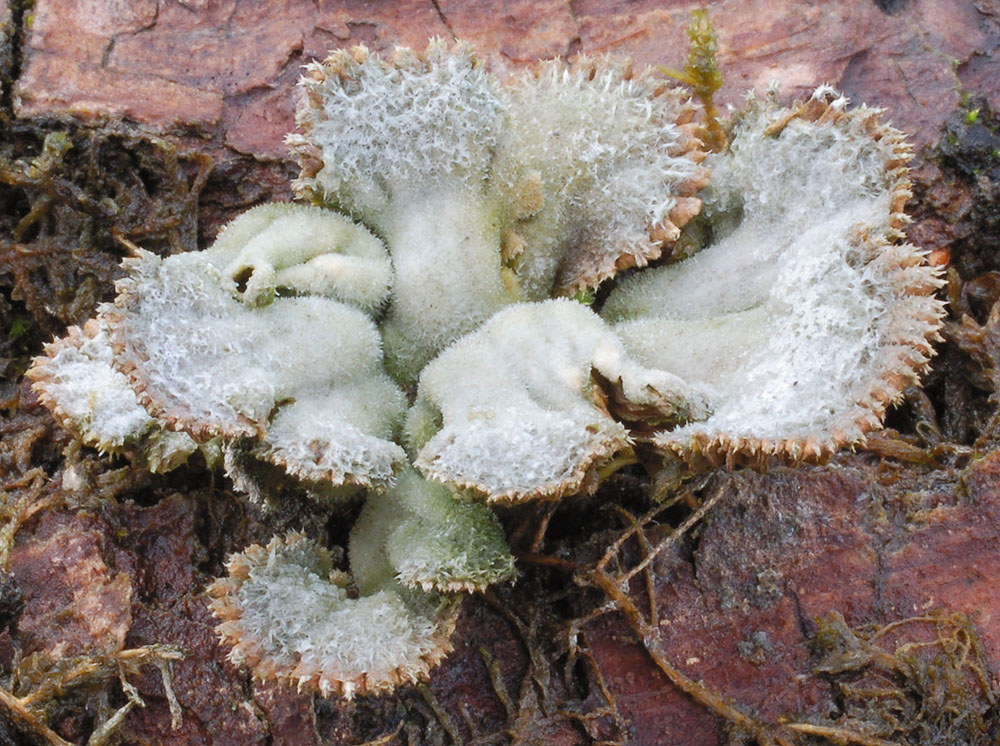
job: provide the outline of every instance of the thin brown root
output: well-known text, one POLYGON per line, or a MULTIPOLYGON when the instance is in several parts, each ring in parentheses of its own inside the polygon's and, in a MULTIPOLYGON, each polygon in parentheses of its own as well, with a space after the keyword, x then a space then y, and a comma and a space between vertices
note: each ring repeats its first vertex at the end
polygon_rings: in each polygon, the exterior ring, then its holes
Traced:
POLYGON ((450 716, 441 706, 430 687, 425 684, 421 684, 416 688, 424 701, 433 713, 439 724, 455 744, 461 744, 463 741, 453 721, 450 716))
POLYGON ((503 680, 498 662, 485 647, 480 646, 479 651, 480 655, 486 666, 494 693, 503 705, 509 720, 514 718, 517 712, 517 708, 511 697, 503 680))
POLYGON ((39 737, 44 738, 46 742, 52 746, 74 746, 69 742, 62 738, 31 712, 24 704, 5 689, 0 686, 0 706, 6 709, 12 721, 22 726, 27 730, 39 737))
POLYGON ((400 733, 405 723, 405 720, 400 720, 395 729, 373 740, 367 741, 358 746, 384 746, 394 740, 396 736, 400 733))
MULTIPOLYGON (((793 742, 778 732, 779 728, 771 726, 745 713, 726 699, 699 682, 692 680, 673 665, 664 651, 656 611, 647 616, 641 612, 629 594, 629 581, 641 572, 647 573, 657 556, 674 544, 704 518, 726 492, 721 484, 680 526, 661 541, 650 547, 643 530, 665 507, 682 499, 683 495, 675 495, 669 502, 656 506, 637 520, 628 511, 621 511, 630 524, 611 546, 591 572, 577 576, 577 583, 593 585, 602 590, 613 606, 623 613, 653 662, 674 686, 711 711, 737 728, 749 734, 762 746, 792 746, 793 742), (628 539, 635 535, 644 554, 642 560, 621 575, 613 575, 608 569, 628 539)), ((654 589, 647 585, 651 605, 655 606, 654 589)))
POLYGON ((590 577, 593 583, 603 590, 606 594, 625 615, 635 632, 640 638, 650 658, 673 685, 696 701, 727 721, 748 732, 761 744, 767 746, 793 746, 792 742, 776 733, 766 724, 743 712, 703 684, 692 680, 671 664, 662 648, 660 630, 653 627, 642 615, 617 580, 605 572, 595 571, 590 577))
POLYGON ((848 729, 831 726, 824 726, 805 723, 787 723, 784 727, 795 732, 824 738, 839 744, 858 744, 862 746, 899 746, 898 743, 871 736, 865 735, 848 729))

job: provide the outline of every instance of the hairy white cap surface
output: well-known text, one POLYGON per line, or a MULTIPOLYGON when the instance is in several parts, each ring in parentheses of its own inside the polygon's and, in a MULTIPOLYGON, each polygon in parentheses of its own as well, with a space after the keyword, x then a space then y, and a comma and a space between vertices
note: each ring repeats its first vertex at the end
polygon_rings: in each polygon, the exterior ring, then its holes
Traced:
POLYGON ((554 499, 586 489, 593 470, 631 443, 627 430, 602 407, 607 398, 593 377, 594 372, 621 389, 626 400, 656 409, 663 418, 683 421, 693 414, 702 415, 699 396, 676 376, 634 364, 611 329, 586 306, 566 299, 518 305, 502 311, 476 332, 459 340, 428 365, 421 376, 417 401, 407 426, 412 449, 419 451, 414 464, 430 478, 479 493, 490 501, 519 501, 534 498, 554 499))
POLYGON ((246 665, 260 678, 275 677, 295 682, 299 688, 352 698, 356 694, 381 692, 422 679, 452 649, 449 640, 457 614, 456 600, 410 590, 391 582, 363 591, 359 598, 348 597, 348 576, 333 569, 329 553, 299 533, 272 539, 266 548, 255 544, 228 560, 229 577, 215 581, 209 588, 213 611, 221 621, 217 628, 224 641, 233 647, 228 656, 238 665, 246 665))
POLYGON ((219 234, 209 250, 213 263, 240 286, 246 287, 237 294, 243 301, 252 305, 267 305, 278 295, 320 295, 353 305, 369 313, 377 311, 387 298, 391 282, 391 265, 384 244, 364 228, 339 214, 316 207, 287 203, 267 203, 248 210, 229 223, 219 234))
POLYGON ((397 47, 391 61, 379 60, 361 46, 335 52, 323 63, 310 66, 302 82, 305 94, 298 118, 303 134, 288 137, 302 164, 298 194, 347 211, 365 221, 386 240, 394 265, 394 284, 389 312, 382 323, 388 371, 407 386, 415 383, 423 366, 452 341, 470 332, 507 304, 592 288, 624 267, 646 264, 701 206, 694 193, 704 182, 700 146, 683 120, 693 117, 693 109, 677 90, 608 60, 544 63, 537 71, 502 87, 467 45, 433 41, 423 54, 397 47))
POLYGON ((386 484, 405 455, 390 439, 406 405, 401 393, 382 371, 379 335, 371 320, 357 309, 324 297, 279 297, 265 307, 253 307, 237 300, 235 283, 208 252, 175 255, 163 261, 148 252, 128 262, 130 276, 120 282, 116 311, 108 313, 117 350, 116 365, 128 374, 144 405, 158 418, 201 439, 220 436, 260 438, 259 455, 311 479, 325 473, 332 483, 386 484))
POLYGON ((305 163, 299 193, 347 211, 365 221, 386 240, 394 266, 394 283, 389 311, 383 323, 387 369, 403 384, 414 384, 422 367, 444 346, 471 330, 517 297, 503 281, 500 249, 501 213, 493 193, 493 163, 498 144, 507 129, 506 100, 497 81, 489 74, 468 45, 434 41, 422 56, 401 47, 389 62, 370 55, 364 46, 335 52, 324 63, 310 66, 303 80, 306 98, 297 118, 305 136, 288 138, 305 163))
POLYGON ((110 453, 134 453, 154 472, 167 471, 185 462, 198 446, 187 434, 167 431, 141 406, 126 377, 113 368, 111 344, 101 315, 81 327, 70 327, 65 337, 46 345, 45 355, 36 357, 26 375, 34 381, 33 388, 61 425, 85 444, 110 453))
POLYGON ((295 407, 283 407, 276 414, 263 438, 251 450, 252 455, 283 467, 287 473, 305 481, 334 484, 357 483, 368 486, 383 487, 390 483, 406 457, 403 449, 392 441, 406 406, 405 398, 399 388, 383 374, 344 382, 331 389, 302 394, 297 398, 295 407))
POLYGON ((640 360, 710 386, 711 416, 657 436, 659 446, 686 455, 702 452, 711 458, 750 459, 776 452, 794 460, 818 457, 842 444, 858 442, 868 430, 879 426, 886 407, 929 358, 942 313, 942 304, 931 296, 941 282, 917 249, 899 242, 903 205, 909 194, 904 168, 910 152, 899 133, 881 123, 877 112, 863 107, 847 113, 845 99, 822 87, 800 108, 785 111, 771 101, 754 102, 736 119, 729 150, 706 160, 714 172, 703 212, 717 235, 714 243, 683 262, 636 275, 611 294, 602 312, 616 327, 628 350, 640 360))
POLYGON ((669 86, 650 69, 635 73, 627 62, 579 57, 570 65, 558 59, 541 63, 534 72, 521 75, 510 88, 512 133, 507 143, 509 166, 521 171, 510 199, 514 205, 524 202, 532 174, 537 174, 538 201, 511 227, 524 246, 514 264, 527 298, 543 298, 553 293, 568 295, 594 287, 625 267, 640 266, 659 256, 664 238, 676 239, 675 231, 697 212, 700 202, 692 196, 705 182, 705 172, 695 163, 704 155, 690 128, 678 122, 693 117, 693 108, 681 90, 669 86))
POLYGON ((391 62, 372 56, 363 45, 336 52, 324 63, 307 65, 303 82, 307 105, 299 109, 298 121, 308 140, 292 135, 288 141, 299 150, 315 149, 320 162, 314 172, 303 176, 299 186, 373 225, 380 226, 384 212, 393 210, 392 202, 461 183, 474 192, 481 192, 506 123, 506 101, 497 82, 466 44, 451 45, 436 39, 422 55, 398 47, 391 62))

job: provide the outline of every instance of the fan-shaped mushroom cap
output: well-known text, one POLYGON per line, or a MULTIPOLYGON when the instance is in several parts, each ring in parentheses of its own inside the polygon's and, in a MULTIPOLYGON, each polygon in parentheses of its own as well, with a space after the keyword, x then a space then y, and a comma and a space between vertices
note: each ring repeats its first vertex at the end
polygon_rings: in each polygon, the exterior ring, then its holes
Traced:
POLYGON ((554 499, 588 489, 593 471, 632 443, 624 426, 612 419, 604 408, 605 396, 593 374, 620 388, 624 399, 655 411, 666 421, 684 421, 692 416, 704 416, 698 393, 671 374, 639 366, 629 359, 614 333, 586 306, 569 300, 553 300, 535 304, 521 304, 502 311, 476 332, 459 340, 428 365, 421 376, 416 405, 406 425, 411 449, 418 452, 415 464, 429 478, 479 493, 490 501, 519 501, 534 498, 554 499))
POLYGON ((755 462, 774 453, 793 461, 819 458, 879 427, 887 406, 928 362, 944 309, 933 295, 941 280, 916 248, 899 241, 906 218, 902 210, 909 193, 905 166, 911 153, 901 134, 881 122, 879 112, 863 107, 847 112, 845 99, 822 87, 803 105, 783 110, 773 100, 755 101, 733 122, 730 149, 705 161, 712 168, 712 186, 705 194, 705 217, 715 234, 715 242, 686 261, 636 275, 613 292, 602 311, 635 358, 709 387, 710 416, 656 435, 656 446, 690 460, 755 462))
POLYGON ((507 143, 509 164, 514 170, 508 242, 515 241, 520 249, 511 262, 528 299, 541 299, 552 294, 569 296, 594 287, 627 267, 640 266, 660 256, 663 244, 672 245, 684 224, 700 210, 700 200, 693 195, 707 182, 707 172, 697 165, 705 156, 693 131, 694 108, 684 91, 667 85, 653 70, 633 71, 630 62, 580 57, 571 62, 548 60, 515 80, 509 88, 511 133, 507 143))
POLYGON ((107 314, 112 331, 116 365, 128 374, 145 407, 159 419, 202 440, 216 436, 259 439, 254 453, 308 479, 328 478, 332 484, 346 483, 385 485, 406 455, 391 439, 406 406, 402 393, 381 370, 381 352, 377 329, 363 312, 324 297, 277 298, 269 305, 257 308, 238 301, 234 281, 215 264, 212 252, 181 254, 162 260, 146 252, 126 263, 131 275, 119 283, 115 310, 107 314))
POLYGON ((89 321, 82 327, 70 327, 66 336, 46 345, 44 355, 36 358, 27 373, 42 403, 50 409, 58 422, 83 443, 107 452, 136 454, 154 472, 167 471, 181 465, 198 446, 187 434, 166 431, 140 404, 126 377, 112 367, 112 351, 103 319, 99 317, 89 321))
POLYGON ((254 545, 228 559, 229 577, 218 580, 208 587, 213 611, 221 621, 216 630, 232 649, 229 655, 235 664, 248 666, 257 677, 290 680, 300 688, 350 698, 359 693, 379 693, 426 678, 429 672, 452 649, 449 640, 457 617, 458 599, 410 590, 391 582, 361 590, 361 597, 350 598, 347 588, 349 577, 333 569, 330 554, 301 534, 273 538, 266 547, 254 545))

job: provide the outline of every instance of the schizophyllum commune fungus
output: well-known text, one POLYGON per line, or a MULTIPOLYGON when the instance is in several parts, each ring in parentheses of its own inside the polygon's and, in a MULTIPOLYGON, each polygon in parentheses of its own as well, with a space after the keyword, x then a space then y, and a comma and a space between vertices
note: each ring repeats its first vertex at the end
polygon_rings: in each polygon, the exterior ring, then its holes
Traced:
POLYGON ((722 464, 817 460, 880 426, 886 408, 927 363, 942 315, 936 272, 902 238, 909 149, 872 109, 846 110, 846 100, 824 87, 804 103, 783 109, 775 95, 753 98, 725 124, 729 146, 708 156, 695 136, 697 108, 685 95, 646 72, 607 59, 546 62, 501 84, 467 45, 433 42, 423 54, 400 48, 386 61, 357 46, 307 68, 297 134, 288 138, 303 167, 296 192, 312 205, 264 205, 236 218, 206 251, 160 258, 143 251, 127 261, 115 303, 101 306, 96 319, 49 346, 30 372, 43 401, 82 441, 164 470, 198 449, 220 451, 235 488, 270 503, 293 485, 325 501, 365 498, 348 545, 349 568, 335 568, 331 553, 295 533, 231 557, 228 576, 209 587, 220 633, 238 664, 325 694, 379 692, 422 678, 449 651, 460 595, 514 578, 513 561, 489 504, 558 499, 594 489, 602 469, 638 447, 693 469, 722 464), (613 288, 599 312, 570 298, 661 257, 683 233, 687 258, 634 272, 613 288))
POLYGON ((675 239, 680 228, 701 206, 694 194, 706 181, 699 142, 692 136, 694 109, 682 94, 646 72, 634 73, 628 65, 582 59, 572 66, 554 60, 502 87, 467 45, 433 42, 423 56, 399 48, 391 61, 380 60, 363 47, 340 51, 307 69, 298 121, 303 134, 288 137, 304 168, 296 186, 300 197, 343 211, 364 223, 384 239, 395 269, 390 302, 381 323, 387 370, 406 386, 415 384, 423 367, 444 347, 482 324, 502 308, 521 301, 536 301, 593 287, 625 266, 643 265, 660 254, 663 237, 675 239))

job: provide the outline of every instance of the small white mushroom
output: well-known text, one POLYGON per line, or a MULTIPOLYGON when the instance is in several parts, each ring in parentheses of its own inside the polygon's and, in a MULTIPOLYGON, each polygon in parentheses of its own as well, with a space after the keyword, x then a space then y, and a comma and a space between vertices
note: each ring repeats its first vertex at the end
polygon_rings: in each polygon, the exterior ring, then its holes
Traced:
POLYGON ((887 407, 928 362, 943 312, 942 303, 933 297, 942 280, 917 249, 901 241, 900 230, 907 219, 902 210, 909 193, 905 166, 911 153, 901 134, 880 122, 879 112, 864 107, 847 112, 845 99, 822 87, 805 103, 789 111, 772 100, 752 101, 733 123, 729 150, 705 160, 712 170, 712 186, 706 192, 704 214, 715 240, 688 260, 635 275, 612 293, 602 311, 636 359, 707 387, 712 415, 658 434, 654 444, 688 460, 756 462, 776 454, 793 461, 822 458, 841 445, 859 443, 866 432, 879 427, 887 407))
POLYGON ((409 589, 386 577, 375 583, 357 583, 360 595, 353 599, 348 591, 350 576, 334 570, 330 553, 301 534, 273 538, 265 548, 255 544, 228 560, 229 577, 215 581, 208 589, 213 612, 221 621, 216 630, 231 649, 228 657, 236 664, 248 666, 256 677, 288 680, 302 690, 316 691, 325 696, 336 694, 351 700, 357 694, 382 692, 427 678, 428 673, 451 649, 450 636, 456 622, 458 606, 456 599, 409 589))
POLYGON ((418 452, 414 464, 429 478, 474 491, 492 502, 515 502, 534 498, 555 499, 591 488, 595 470, 632 443, 625 425, 613 419, 605 407, 606 395, 594 374, 621 391, 627 401, 656 412, 659 419, 677 422, 705 415, 699 392, 673 375, 634 364, 611 329, 587 307, 570 300, 553 300, 535 304, 520 304, 500 312, 478 331, 461 339, 428 364, 421 377, 416 405, 407 423, 410 450, 418 452))

